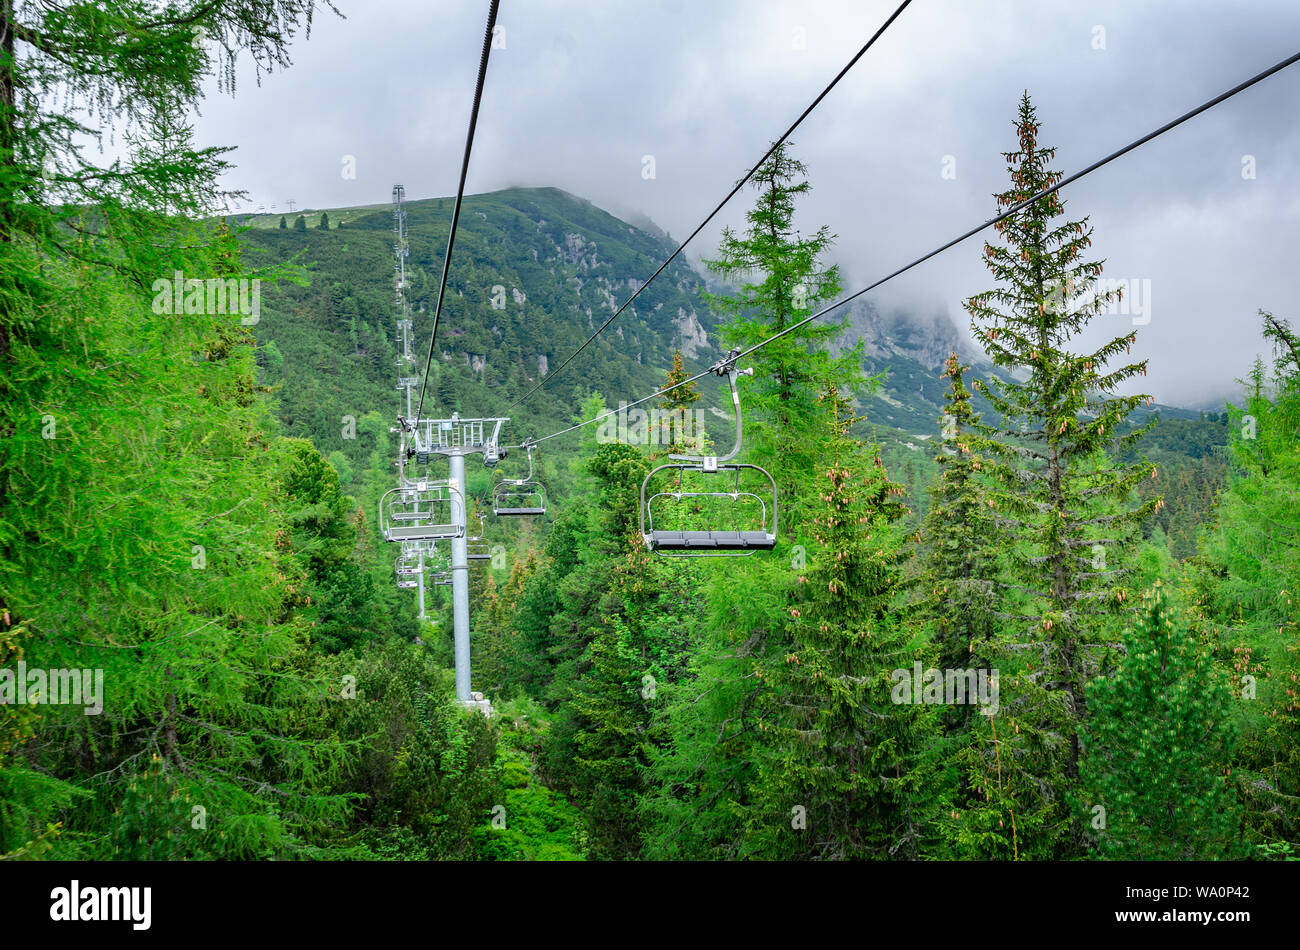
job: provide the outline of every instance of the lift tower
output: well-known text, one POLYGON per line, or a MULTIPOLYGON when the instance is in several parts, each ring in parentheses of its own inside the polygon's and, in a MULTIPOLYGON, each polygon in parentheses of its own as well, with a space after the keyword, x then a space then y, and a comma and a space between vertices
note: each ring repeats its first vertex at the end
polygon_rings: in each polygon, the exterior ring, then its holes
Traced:
MULTIPOLYGON (((419 616, 425 618, 426 569, 435 555, 437 541, 450 541, 450 578, 453 602, 456 697, 463 703, 488 711, 485 701, 471 691, 469 609, 468 546, 465 456, 478 454, 489 468, 508 454, 499 444, 500 429, 508 417, 462 419, 455 412, 449 419, 413 419, 415 395, 421 384, 411 347, 412 324, 405 269, 409 253, 403 185, 393 186, 395 303, 402 350, 398 362, 398 390, 405 390, 405 415, 399 415, 398 486, 380 498, 379 525, 386 540, 402 544, 406 574, 399 573, 409 586, 412 557, 416 558, 414 576, 419 591, 419 616), (430 461, 435 456, 446 456, 449 464, 448 479, 431 478, 430 461)), ((447 583, 440 573, 434 583, 447 583)))
POLYGON ((479 705, 479 700, 471 694, 467 526, 468 516, 465 470, 465 456, 478 455, 486 466, 493 466, 508 454, 499 441, 501 426, 510 420, 504 417, 462 419, 455 412, 450 419, 402 420, 399 466, 400 486, 388 494, 397 496, 386 505, 381 499, 381 529, 389 541, 448 539, 451 544, 451 582, 453 602, 455 675, 457 698, 468 705, 479 705), (445 456, 449 463, 449 478, 444 482, 428 479, 428 465, 433 456, 445 456), (438 517, 439 503, 445 500, 448 517, 438 517))
MULTIPOLYGON (((406 229, 406 212, 404 206, 404 186, 399 183, 393 186, 392 193, 395 237, 394 250, 394 303, 398 316, 397 323, 402 349, 397 361, 398 370, 397 389, 405 392, 406 418, 411 417, 413 394, 419 383, 419 378, 415 373, 415 357, 410 348, 412 327, 409 300, 405 292, 407 288, 405 265, 409 252, 406 229)), ((427 619, 426 607, 425 556, 433 553, 433 541, 409 541, 402 544, 403 555, 416 557, 418 567, 413 580, 418 592, 418 615, 420 619, 427 619)))

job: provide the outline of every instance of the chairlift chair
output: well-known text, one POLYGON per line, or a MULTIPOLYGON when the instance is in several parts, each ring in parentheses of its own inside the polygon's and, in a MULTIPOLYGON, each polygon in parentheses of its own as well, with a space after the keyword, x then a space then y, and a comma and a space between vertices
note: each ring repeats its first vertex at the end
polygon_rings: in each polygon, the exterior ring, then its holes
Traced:
POLYGON ((431 541, 463 537, 463 529, 452 520, 452 489, 447 481, 421 481, 408 486, 391 489, 381 497, 379 507, 380 530, 389 542, 431 541))
POLYGON ((478 517, 480 526, 477 533, 466 538, 466 556, 468 560, 487 560, 491 558, 490 545, 484 534, 484 516, 479 512, 478 517))
POLYGON ((545 496, 541 484, 534 479, 533 444, 530 439, 523 444, 528 456, 529 468, 528 475, 521 479, 505 479, 499 482, 494 492, 493 511, 496 516, 537 516, 546 514, 545 496))
POLYGON ((423 553, 427 557, 438 555, 436 540, 407 540, 401 542, 401 551, 403 555, 415 556, 423 553))
POLYGON ((736 440, 734 449, 725 456, 707 456, 669 455, 674 461, 651 470, 643 482, 640 495, 640 527, 643 539, 648 549, 665 556, 747 556, 757 551, 774 549, 777 536, 779 505, 776 482, 767 471, 756 465, 730 461, 738 455, 742 440, 742 417, 736 379, 737 375, 752 374, 752 369, 738 374, 734 365, 740 350, 734 350, 710 369, 718 375, 726 376, 730 385, 736 417, 736 440), (745 499, 757 502, 760 516, 756 525, 751 524, 749 529, 669 530, 654 527, 654 505, 657 500, 666 498, 674 500, 711 498, 729 501, 735 505, 745 499), (683 491, 682 475, 687 472, 700 472, 710 476, 734 474, 730 491, 683 491), (654 492, 647 500, 647 491, 656 474, 667 470, 676 470, 678 478, 676 489, 654 492), (765 477, 770 490, 765 489, 762 497, 755 491, 740 489, 741 473, 747 469, 765 477), (764 497, 770 497, 770 525, 768 504, 764 497))

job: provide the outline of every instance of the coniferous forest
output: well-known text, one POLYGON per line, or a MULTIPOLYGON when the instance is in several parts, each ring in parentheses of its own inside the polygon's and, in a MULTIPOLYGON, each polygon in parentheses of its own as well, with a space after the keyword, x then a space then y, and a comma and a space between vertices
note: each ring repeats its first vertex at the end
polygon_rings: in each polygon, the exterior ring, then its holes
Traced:
POLYGON ((1106 282, 1107 235, 1061 179, 1097 155, 1056 152, 1053 118, 1028 91, 1001 105, 1002 185, 984 209, 997 223, 946 252, 984 267, 938 360, 883 354, 860 329, 871 299, 806 320, 856 290, 837 265, 838 236, 801 212, 819 181, 816 158, 779 139, 736 194, 733 223, 641 288, 680 241, 553 187, 522 187, 466 196, 446 290, 439 299, 453 198, 407 200, 405 276, 394 279, 394 211, 380 188, 373 205, 258 214, 231 211, 232 150, 196 144, 192 115, 214 85, 225 96, 249 63, 269 83, 331 5, 309 1, 0 3, 0 740, 0 860, 929 861, 1291 860, 1300 855, 1300 338, 1291 301, 1261 298, 1229 319, 1265 341, 1257 360, 1234 368, 1239 394, 1207 413, 1164 406, 1143 389, 1151 360, 1134 354, 1144 328, 1105 317, 1123 291, 1106 282), (457 697, 451 546, 418 549, 425 616, 383 524, 399 461, 420 480, 449 478, 446 457, 416 455, 397 379, 405 366, 421 377, 425 419, 509 416, 499 465, 471 455, 460 491, 468 516, 471 703, 457 697), (741 557, 667 557, 652 532, 763 532, 777 517, 774 541, 741 557), (546 510, 531 517, 499 516, 501 490, 532 471, 546 510), (556 370, 635 291, 637 301, 564 372, 556 370), (411 319, 410 360, 395 327, 411 319), (669 470, 676 455, 715 462, 669 470))

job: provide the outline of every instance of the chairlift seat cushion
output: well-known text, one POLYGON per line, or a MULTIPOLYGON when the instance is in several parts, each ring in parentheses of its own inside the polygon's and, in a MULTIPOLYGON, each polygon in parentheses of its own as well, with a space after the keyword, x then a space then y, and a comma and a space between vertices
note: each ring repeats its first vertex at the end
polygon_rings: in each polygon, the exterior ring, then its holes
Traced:
POLYGON ((545 514, 545 508, 535 507, 513 507, 503 508, 499 507, 494 509, 494 514, 499 516, 504 515, 510 516, 519 515, 541 515, 545 514))
POLYGON ((423 526, 390 526, 386 532, 386 536, 389 541, 454 539, 460 536, 459 528, 452 525, 425 525, 423 526))
POLYGON ((775 537, 762 531, 652 531, 649 535, 649 546, 656 550, 771 550, 775 544, 775 537))

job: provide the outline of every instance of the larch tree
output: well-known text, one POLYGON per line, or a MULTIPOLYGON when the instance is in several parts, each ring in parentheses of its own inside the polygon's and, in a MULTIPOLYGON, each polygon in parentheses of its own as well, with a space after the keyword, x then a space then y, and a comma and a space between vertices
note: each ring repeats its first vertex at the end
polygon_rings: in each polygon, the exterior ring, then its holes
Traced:
POLYGON ((1216 521, 1201 534, 1201 556, 1195 560, 1197 596, 1218 631, 1220 650, 1231 651, 1242 692, 1248 694, 1251 726, 1243 736, 1238 777, 1254 838, 1260 846, 1300 848, 1300 641, 1296 607, 1300 585, 1300 337, 1286 320, 1261 310, 1262 333, 1272 349, 1272 366, 1258 358, 1246 380, 1242 407, 1229 406, 1231 463, 1228 485, 1220 494, 1216 521))
POLYGON ((666 447, 667 454, 697 454, 703 450, 697 443, 703 440, 704 434, 695 430, 692 415, 694 407, 700 396, 694 383, 682 384, 690 375, 685 368, 681 352, 677 350, 673 355, 672 366, 666 375, 659 406, 667 418, 661 418, 658 428, 658 445, 666 447))
MULTIPOLYGON (((28 754, 50 781, 36 788, 47 804, 77 800, 52 779, 98 773, 90 802, 64 812, 63 855, 263 857, 313 851, 308 841, 346 812, 346 799, 327 790, 346 764, 342 744, 304 741, 300 725, 319 709, 324 685, 306 672, 306 629, 290 608, 301 589, 283 516, 287 501, 258 405, 249 324, 230 312, 159 310, 158 280, 245 276, 236 243, 216 214, 232 196, 219 188, 225 149, 193 147, 187 118, 214 67, 220 87, 232 92, 237 57, 250 56, 258 73, 288 65, 287 44, 321 4, 311 0, 223 0, 161 4, 125 0, 64 4, 0 0, 0 437, 0 598, 4 624, 34 664, 101 670, 109 686, 101 717, 42 711, 28 754), (112 132, 123 146, 121 157, 99 163, 90 152, 112 132), (206 833, 187 834, 196 805, 212 817, 206 833)), ((52 845, 41 802, 33 801, 0 834, 0 849, 52 845)))
MULTIPOLYGON (((805 238, 795 226, 796 201, 811 190, 804 164, 792 157, 788 141, 778 146, 750 179, 758 197, 746 216, 748 225, 743 234, 724 228, 717 257, 704 262, 711 272, 726 280, 741 281, 736 292, 725 295, 707 294, 710 305, 728 317, 720 332, 725 345, 747 348, 791 327, 840 294, 838 265, 825 266, 821 260, 835 239, 824 225, 805 238)), ((845 320, 820 320, 787 333, 745 358, 755 373, 742 384, 742 405, 746 408, 748 455, 763 464, 780 462, 778 483, 788 526, 798 525, 804 500, 800 485, 814 466, 822 436, 829 436, 817 399, 828 385, 849 393, 865 384, 858 346, 833 355, 831 345, 845 330, 845 320)))
MULTIPOLYGON (((749 558, 710 574, 710 609, 687 683, 673 693, 672 706, 663 713, 675 736, 671 749, 653 758, 661 789, 643 805, 655 813, 661 829, 647 844, 651 856, 735 857, 752 851, 745 825, 754 808, 766 806, 753 796, 758 757, 773 750, 757 741, 755 730, 757 707, 768 687, 756 674, 771 658, 788 654, 787 611, 798 597, 795 565, 803 563, 810 541, 800 535, 822 489, 816 476, 826 446, 837 436, 819 399, 830 386, 847 393, 864 385, 860 347, 833 354, 831 345, 844 329, 844 321, 817 321, 791 329, 840 292, 838 268, 821 262, 834 239, 825 226, 804 237, 795 225, 796 202, 810 190, 805 166, 791 155, 791 143, 784 143, 758 168, 749 183, 756 195, 743 232, 724 229, 716 258, 705 262, 712 272, 736 287, 729 294, 708 294, 709 305, 725 317, 720 336, 724 347, 747 349, 783 331, 789 331, 748 356, 737 366, 754 374, 738 383, 745 423, 743 459, 772 469, 780 507, 780 535, 796 543, 770 558, 749 558)), ((699 521, 719 512, 691 513, 699 521)))

